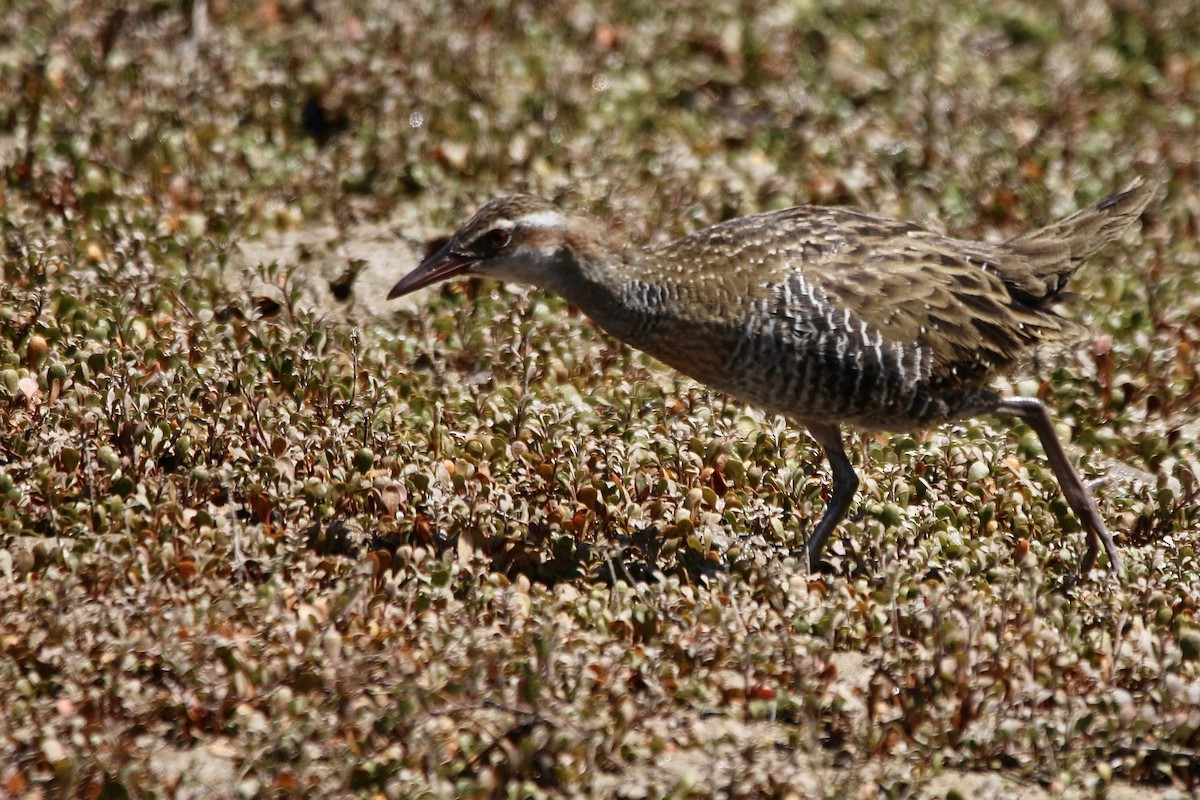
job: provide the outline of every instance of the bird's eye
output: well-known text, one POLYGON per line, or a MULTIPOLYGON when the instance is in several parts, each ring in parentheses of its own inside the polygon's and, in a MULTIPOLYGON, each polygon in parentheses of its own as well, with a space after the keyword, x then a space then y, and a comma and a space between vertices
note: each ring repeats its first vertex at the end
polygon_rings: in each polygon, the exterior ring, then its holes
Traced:
POLYGON ((489 231, 482 236, 482 243, 486 249, 493 251, 499 250, 507 246, 511 240, 511 233, 508 229, 498 228, 489 231))

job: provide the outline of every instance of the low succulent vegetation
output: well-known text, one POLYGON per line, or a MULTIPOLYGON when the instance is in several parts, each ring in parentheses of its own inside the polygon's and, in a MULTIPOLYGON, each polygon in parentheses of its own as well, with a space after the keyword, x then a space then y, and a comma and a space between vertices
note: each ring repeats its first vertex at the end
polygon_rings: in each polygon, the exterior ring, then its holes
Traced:
POLYGON ((231 796, 1012 797, 1182 794, 1200 787, 1200 460, 1200 191, 1200 8, 1188 0, 1033 3, 834 3, 385 3, 21 2, 0 12, 0 794, 52 797, 231 796), (807 575, 792 554, 823 509, 829 481, 817 447, 795 428, 711 393, 607 338, 558 299, 492 284, 454 283, 380 324, 301 303, 292 263, 243 263, 238 241, 330 222, 350 238, 356 225, 402 219, 447 231, 471 207, 501 191, 532 191, 611 216, 633 243, 659 241, 726 218, 801 202, 856 204, 974 238, 1009 236, 1097 199, 1140 174, 1168 180, 1140 235, 1105 251, 1078 275, 1069 315, 1087 325, 1087 339, 1030 363, 1012 388, 1046 398, 1085 473, 1110 479, 1098 493, 1130 572, 1120 586, 1100 573, 1069 587, 1084 542, 1032 432, 984 419, 906 435, 858 435, 850 443, 864 485, 822 574, 807 575), (278 301, 245 287, 275 284, 278 301))

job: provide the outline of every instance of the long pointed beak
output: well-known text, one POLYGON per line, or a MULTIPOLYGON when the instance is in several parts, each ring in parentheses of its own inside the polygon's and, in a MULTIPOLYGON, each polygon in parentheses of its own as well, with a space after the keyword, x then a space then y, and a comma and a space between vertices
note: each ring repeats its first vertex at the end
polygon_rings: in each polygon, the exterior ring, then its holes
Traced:
POLYGON ((451 251, 449 243, 438 251, 424 260, 421 264, 397 283, 388 294, 387 299, 392 300, 440 281, 465 273, 476 259, 451 251))

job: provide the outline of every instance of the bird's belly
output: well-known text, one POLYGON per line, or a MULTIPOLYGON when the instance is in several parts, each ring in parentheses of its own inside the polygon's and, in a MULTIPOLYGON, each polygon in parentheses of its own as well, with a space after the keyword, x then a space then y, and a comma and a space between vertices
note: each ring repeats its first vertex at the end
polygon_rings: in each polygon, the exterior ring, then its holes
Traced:
POLYGON ((958 416, 961 408, 968 405, 971 392, 937 393, 922 381, 905 385, 897 376, 878 374, 870 370, 833 364, 817 359, 796 359, 776 365, 761 365, 757 374, 744 374, 717 388, 765 410, 808 422, 826 422, 876 430, 908 430, 934 425, 958 416))
POLYGON ((757 337, 672 337, 670 345, 661 341, 645 343, 650 354, 705 385, 763 409, 803 421, 843 423, 866 429, 906 430, 933 425, 961 416, 988 391, 974 382, 952 388, 930 375, 930 356, 915 345, 907 347, 856 343, 848 338, 840 343, 833 337, 806 344, 793 338, 761 336, 757 337))

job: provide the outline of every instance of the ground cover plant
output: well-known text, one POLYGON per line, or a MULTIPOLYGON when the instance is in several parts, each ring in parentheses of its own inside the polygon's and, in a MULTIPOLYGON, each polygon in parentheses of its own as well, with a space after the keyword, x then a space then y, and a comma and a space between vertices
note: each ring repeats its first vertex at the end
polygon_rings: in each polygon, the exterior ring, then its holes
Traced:
POLYGON ((690 2, 558 3, 18 2, 0 8, 0 793, 16 796, 1159 797, 1200 786, 1199 419, 1200 8, 1187 0, 901 3, 690 2), (791 554, 823 510, 829 481, 815 444, 784 422, 723 399, 601 335, 557 298, 463 281, 383 312, 373 306, 372 259, 346 255, 323 272, 306 266, 359 245, 366 229, 391 257, 394 281, 475 205, 503 191, 531 191, 608 216, 633 245, 661 241, 723 219, 803 202, 858 205, 968 237, 1007 237, 1093 202, 1139 174, 1166 180, 1138 235, 1108 249, 1076 275, 1068 314, 1089 330, 1077 344, 1040 354, 1009 388, 1045 398, 1085 475, 1108 478, 1098 494, 1130 573, 1122 585, 1097 574, 1064 591, 1084 544, 1031 430, 984 419, 912 435, 854 435, 848 448, 864 483, 823 574, 806 575, 791 554))

